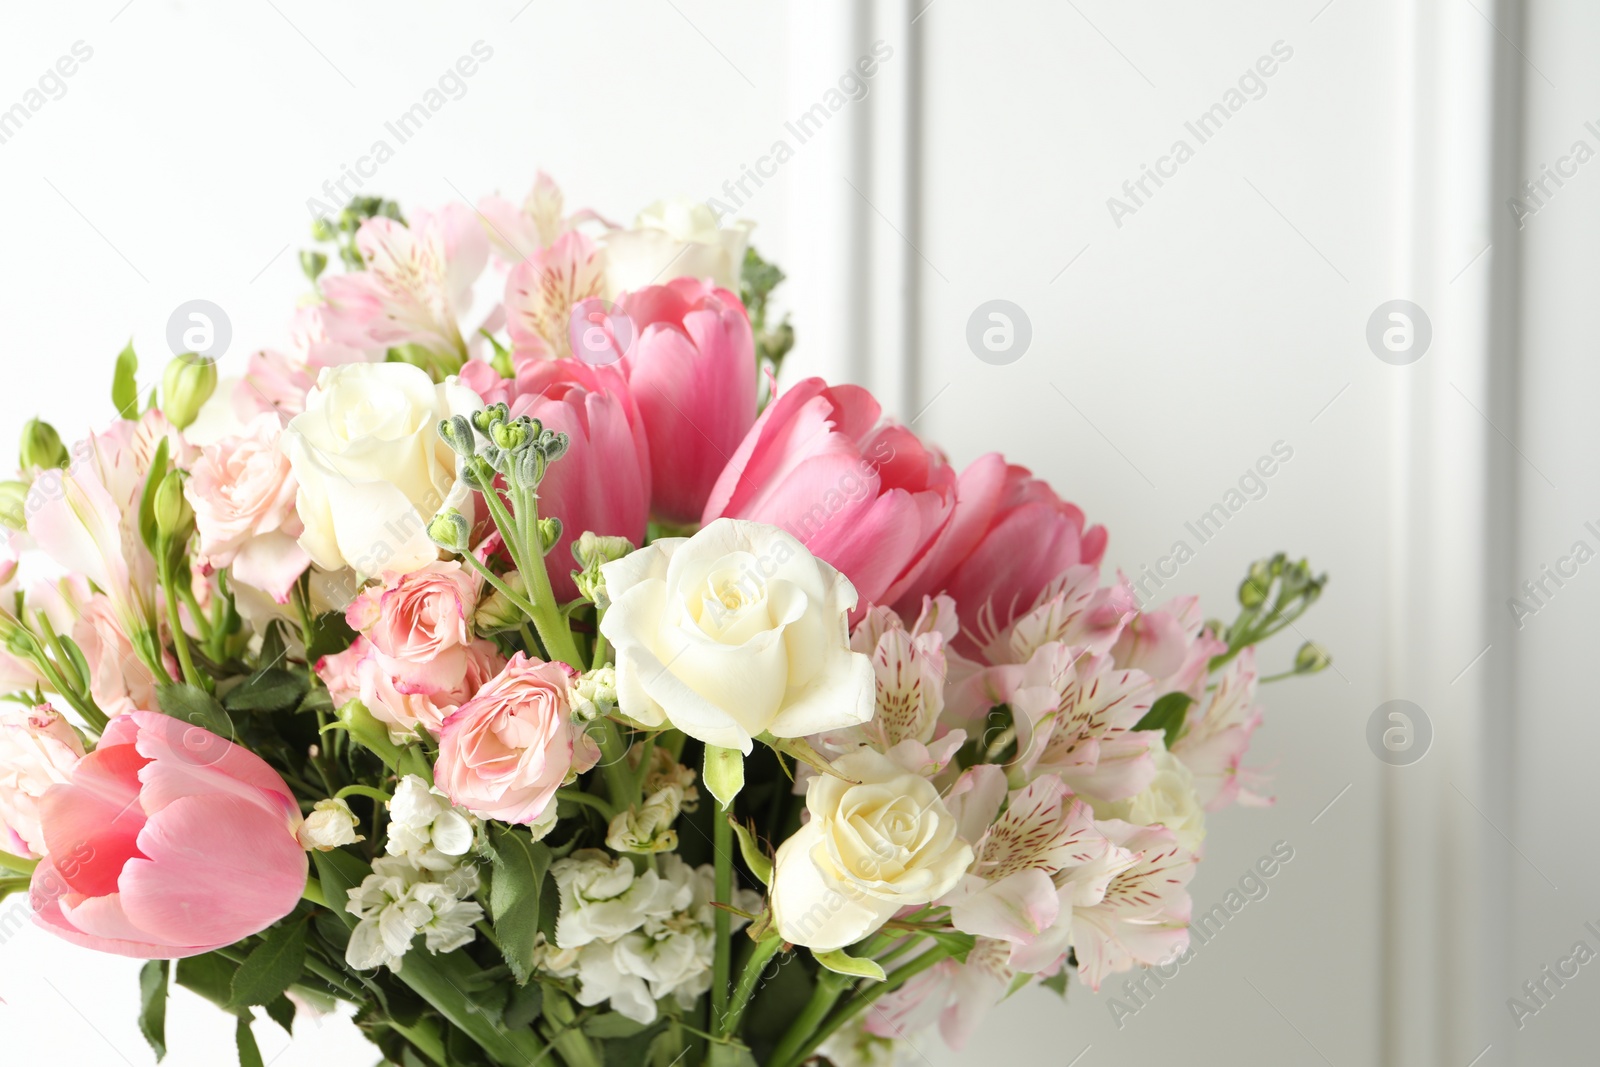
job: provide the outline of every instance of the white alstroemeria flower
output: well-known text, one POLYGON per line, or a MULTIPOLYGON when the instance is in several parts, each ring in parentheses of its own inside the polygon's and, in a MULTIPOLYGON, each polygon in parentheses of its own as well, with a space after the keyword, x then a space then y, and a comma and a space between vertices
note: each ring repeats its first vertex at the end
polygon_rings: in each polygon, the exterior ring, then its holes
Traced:
POLYGON ((454 807, 445 795, 418 776, 408 775, 401 780, 387 806, 391 820, 385 849, 391 856, 416 855, 420 864, 431 869, 443 869, 454 866, 454 860, 445 861, 440 866, 433 852, 449 858, 464 856, 472 846, 476 831, 474 818, 463 809, 454 807))
POLYGON ((690 887, 663 880, 653 869, 636 873, 631 861, 594 849, 584 849, 554 863, 550 870, 560 892, 560 911, 556 929, 556 943, 563 948, 579 948, 597 940, 612 941, 640 927, 650 917, 666 917, 688 906, 692 896, 690 887))
POLYGON ((607 257, 608 297, 614 299, 622 292, 665 283, 677 277, 709 278, 720 288, 737 291, 746 245, 755 223, 742 219, 722 225, 716 212, 702 202, 679 198, 655 202, 640 211, 631 229, 610 229, 603 236, 607 257))
POLYGON ((364 840, 364 836, 354 833, 359 821, 347 803, 340 799, 325 799, 316 803, 311 814, 306 817, 297 833, 298 840, 302 847, 308 850, 327 851, 364 840))
POLYGON ((1181 847, 1190 852, 1198 852, 1206 837, 1205 810, 1199 798, 1193 771, 1158 742, 1150 750, 1156 766, 1156 776, 1144 790, 1130 799, 1111 802, 1091 800, 1096 818, 1121 820, 1139 826, 1161 825, 1172 831, 1181 847))

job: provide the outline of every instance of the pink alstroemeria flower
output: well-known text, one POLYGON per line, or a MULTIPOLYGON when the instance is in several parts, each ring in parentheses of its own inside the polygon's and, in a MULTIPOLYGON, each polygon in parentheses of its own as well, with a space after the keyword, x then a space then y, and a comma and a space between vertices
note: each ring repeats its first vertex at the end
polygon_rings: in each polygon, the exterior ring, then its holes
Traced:
POLYGON ((67 941, 99 951, 147 959, 171 959, 201 954, 233 943, 270 926, 294 909, 304 891, 309 863, 295 835, 302 819, 294 796, 278 774, 254 754, 204 730, 163 714, 141 711, 112 720, 95 750, 74 766, 69 783, 52 786, 39 801, 39 818, 48 853, 31 876, 31 900, 37 924, 67 941))
POLYGON ((329 340, 358 349, 381 349, 402 345, 418 345, 431 353, 460 361, 468 354, 459 326, 459 317, 470 305, 473 285, 487 263, 488 244, 475 213, 467 205, 449 204, 435 214, 416 213, 409 227, 384 216, 368 219, 357 233, 356 244, 367 269, 346 274, 325 274, 320 282, 327 304, 322 317, 329 340))

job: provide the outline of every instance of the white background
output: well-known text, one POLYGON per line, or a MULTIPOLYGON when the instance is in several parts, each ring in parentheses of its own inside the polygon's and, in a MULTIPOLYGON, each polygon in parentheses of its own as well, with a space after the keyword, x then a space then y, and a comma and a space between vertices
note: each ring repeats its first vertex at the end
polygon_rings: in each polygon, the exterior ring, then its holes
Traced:
MULTIPOLYGON (((1109 0, 761 5, 699 2, 322 5, 282 0, 107 2, 7 11, 0 37, 0 110, 81 39, 94 55, 0 152, 6 242, 0 268, 6 338, 0 426, 41 413, 72 436, 108 416, 111 359, 131 334, 151 373, 164 362, 166 316, 182 301, 204 297, 226 308, 235 334, 229 361, 286 341, 287 313, 306 290, 293 253, 308 243, 306 205, 479 39, 494 56, 366 188, 420 207, 497 190, 518 198, 541 166, 580 204, 624 220, 659 195, 720 196, 879 39, 894 49, 861 101, 847 105, 742 207, 763 253, 783 265, 800 341, 789 371, 862 381, 961 464, 992 448, 1031 466, 1112 531, 1108 563, 1138 577, 1280 440, 1294 455, 1171 582, 1225 617, 1247 561, 1283 547, 1333 574, 1326 597, 1300 628, 1334 652, 1334 670, 1272 687, 1254 758, 1276 768, 1277 807, 1218 815, 1192 892, 1207 910, 1278 840, 1296 856, 1208 947, 1119 1030, 1104 992, 1024 993, 999 1008, 968 1054, 1087 1066, 1163 1062, 1481 1067, 1590 1062, 1600 979, 1588 966, 1518 1031, 1505 1003, 1600 921, 1593 754, 1600 740, 1591 681, 1600 563, 1585 566, 1516 630, 1505 601, 1600 523, 1593 347, 1600 162, 1578 170, 1518 231, 1504 199, 1558 160, 1600 115, 1600 14, 1575 1, 1377 0, 1115 4, 1109 0), (1151 163, 1278 41, 1294 51, 1253 99, 1119 227, 1106 203, 1151 163), (1431 349, 1409 367, 1381 363, 1364 341, 1372 309, 1395 297, 1421 303, 1434 326, 1431 349), (1423 706, 1435 738, 1421 763, 1387 768, 1367 748, 1367 718, 1392 697, 1423 706), (1026 310, 1033 342, 1011 366, 980 362, 964 338, 974 308, 999 297, 1026 310)), ((135 1027, 136 965, 74 949, 29 928, 0 944, 0 1008, 7 1062, 151 1063, 135 1027)), ((264 1054, 277 1066, 367 1064, 376 1057, 345 1024, 301 1022, 295 1042, 260 1024, 264 1054)), ((177 1067, 232 1062, 232 1028, 218 1011, 178 991, 167 1027, 177 1067)), ((931 1064, 961 1062, 930 1036, 916 1050, 931 1064)), ((1264 655, 1280 669, 1300 639, 1292 634, 1264 655)))

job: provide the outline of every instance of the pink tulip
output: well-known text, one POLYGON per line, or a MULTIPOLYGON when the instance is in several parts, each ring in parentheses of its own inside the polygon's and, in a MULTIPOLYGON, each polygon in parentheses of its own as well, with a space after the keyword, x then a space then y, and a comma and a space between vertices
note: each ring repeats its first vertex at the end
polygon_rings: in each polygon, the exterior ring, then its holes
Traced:
POLYGON ((649 438, 652 463, 652 511, 665 522, 680 524, 697 522, 722 470, 757 418, 757 370, 751 330, 744 308, 733 293, 690 278, 679 278, 665 285, 647 287, 621 297, 621 306, 636 333, 624 364, 649 438))
MULTIPOLYGON (((729 516, 781 526, 814 554, 846 575, 854 583, 862 605, 896 602, 921 584, 934 547, 943 540, 956 500, 956 477, 941 455, 923 445, 909 430, 894 424, 880 424, 880 406, 867 391, 855 386, 829 386, 814 377, 789 388, 768 407, 732 456, 713 489, 701 521, 729 516)), ((913 619, 921 610, 920 592, 902 614, 913 619)))
POLYGON ((302 817, 292 794, 279 775, 256 755, 204 730, 162 714, 140 711, 113 719, 95 751, 76 764, 69 783, 52 786, 39 801, 39 817, 48 853, 32 874, 31 899, 37 924, 68 941, 100 951, 146 959, 182 958, 224 947, 270 926, 294 909, 306 886, 307 858, 295 836, 302 817))
POLYGON ((1085 529, 1083 511, 1064 500, 1026 468, 1007 464, 999 454, 988 454, 974 461, 959 477, 954 513, 923 574, 900 592, 900 611, 915 613, 923 596, 943 592, 955 599, 966 633, 958 646, 975 636, 981 645, 1035 605, 1059 576, 1075 565, 1098 566, 1106 548, 1107 534, 1102 526, 1085 529))
POLYGON ((577 359, 522 361, 517 372, 516 395, 510 406, 513 417, 526 414, 541 421, 547 429, 567 434, 572 444, 568 452, 549 467, 539 490, 541 517, 558 517, 563 524, 562 535, 548 557, 551 582, 559 600, 571 600, 578 595, 570 574, 575 567, 569 546, 586 530, 602 535, 622 536, 641 546, 647 528, 651 493, 650 447, 639 411, 618 367, 592 367, 577 359))

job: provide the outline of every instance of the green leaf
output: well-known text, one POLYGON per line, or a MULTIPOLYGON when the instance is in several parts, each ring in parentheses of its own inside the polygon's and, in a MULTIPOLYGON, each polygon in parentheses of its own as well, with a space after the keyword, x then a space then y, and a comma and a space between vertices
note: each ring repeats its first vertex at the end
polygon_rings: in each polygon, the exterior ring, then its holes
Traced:
POLYGON ((139 1028, 155 1055, 157 1062, 163 1060, 167 1051, 165 1041, 165 1022, 169 983, 169 963, 163 960, 150 960, 141 968, 140 977, 141 1009, 139 1017, 139 1028))
POLYGON ((1160 697, 1135 726, 1135 730, 1161 730, 1165 732, 1165 743, 1169 750, 1177 742, 1185 723, 1187 709, 1194 699, 1184 692, 1172 692, 1160 697))
POLYGON ((354 642, 357 634, 347 623, 343 611, 330 611, 314 617, 312 628, 311 645, 307 654, 308 662, 315 663, 324 656, 344 651, 354 642))
POLYGON ((150 465, 148 475, 142 492, 138 515, 138 527, 142 541, 152 553, 158 552, 158 530, 154 510, 154 503, 158 488, 169 471, 169 439, 163 436, 158 444, 150 465))
POLYGON ((972 935, 953 931, 951 932, 936 932, 930 934, 936 944, 945 949, 950 956, 958 962, 965 963, 968 955, 975 946, 976 938, 972 935))
POLYGON ((765 885, 771 885, 773 869, 773 861, 756 840, 752 830, 729 814, 727 817, 734 830, 742 857, 754 876, 765 885))
POLYGON ((232 994, 232 980, 236 965, 216 953, 208 953, 201 955, 183 958, 177 962, 175 976, 178 984, 210 1001, 218 1007, 233 1014, 239 1013, 231 1004, 232 994))
POLYGON ((1044 988, 1052 990, 1065 999, 1067 995, 1068 981, 1067 969, 1064 967, 1056 974, 1040 980, 1039 985, 1044 988))
POLYGON ((291 671, 278 667, 270 667, 252 675, 222 698, 222 704, 228 711, 245 712, 275 712, 289 710, 297 707, 310 690, 310 681, 304 673, 291 671))
POLYGON ((133 419, 138 417, 139 398, 136 380, 138 361, 131 339, 116 358, 112 388, 112 401, 122 419, 133 419))
POLYGON ((292 920, 269 931, 264 941, 249 954, 240 965, 232 980, 232 1007, 239 1008, 268 1004, 284 994, 291 984, 301 977, 306 961, 306 923, 292 920))
POLYGON ((286 995, 280 995, 264 1007, 268 1017, 292 1037, 293 1033, 293 1025, 296 1015, 296 1006, 286 995))
POLYGON ((532 973, 534 948, 539 928, 541 893, 552 858, 547 846, 533 840, 527 832, 491 824, 489 834, 491 869, 488 910, 503 954, 519 984, 527 984, 532 973))
POLYGON ((233 723, 222 706, 209 694, 195 686, 184 683, 166 683, 157 686, 157 699, 162 711, 171 716, 192 725, 201 727, 230 741, 237 737, 233 723))
POLYGON ((635 1036, 648 1028, 650 1024, 639 1023, 617 1012, 607 1012, 587 1019, 582 1023, 582 1031, 592 1037, 603 1039, 624 1038, 635 1036))
POLYGON ((703 781, 724 809, 731 807, 735 798, 744 786, 744 772, 743 755, 740 750, 710 745, 705 745, 703 781))
POLYGON ((538 983, 531 983, 525 986, 514 986, 503 1014, 503 1022, 508 1029, 522 1029, 529 1026, 541 1016, 543 989, 538 983))
POLYGON ((359 885, 371 871, 370 867, 355 855, 343 849, 334 849, 326 852, 314 851, 310 852, 324 897, 330 904, 333 913, 344 925, 346 929, 352 929, 357 925, 358 919, 346 910, 344 905, 348 900, 349 890, 359 885))
POLYGON ((818 963, 828 970, 844 975, 869 979, 875 981, 884 981, 886 976, 882 967, 876 961, 848 956, 841 949, 813 954, 818 963))
POLYGON ((236 1042, 240 1067, 266 1067, 251 1028, 250 1018, 241 1016, 236 1027, 236 1042))

